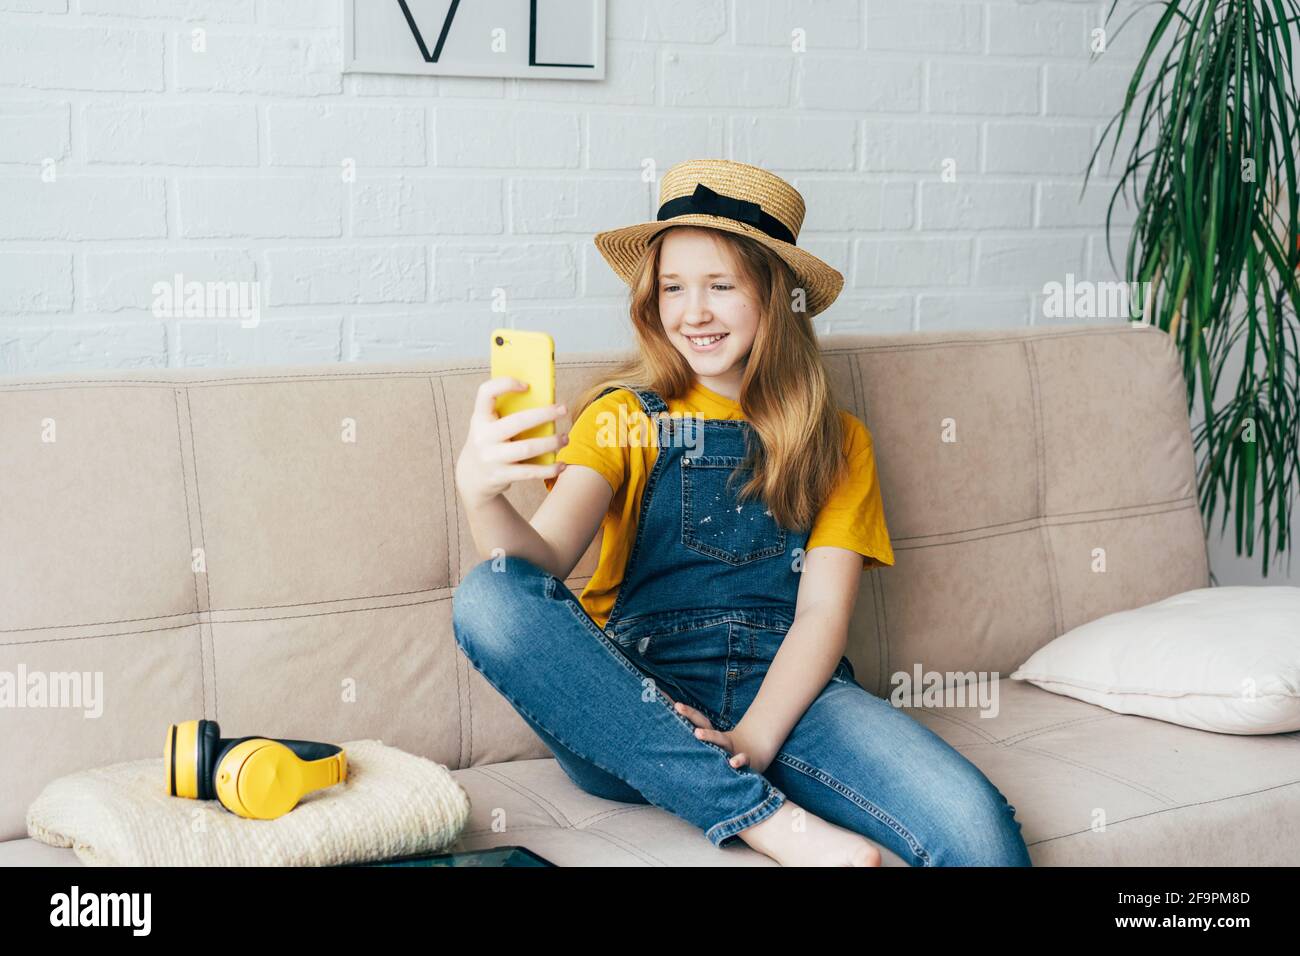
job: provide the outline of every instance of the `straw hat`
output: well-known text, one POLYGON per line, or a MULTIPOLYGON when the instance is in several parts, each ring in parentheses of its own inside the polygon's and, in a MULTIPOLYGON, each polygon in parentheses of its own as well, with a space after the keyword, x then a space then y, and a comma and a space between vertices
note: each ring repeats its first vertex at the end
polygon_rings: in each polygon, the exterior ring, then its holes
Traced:
POLYGON ((841 290, 845 279, 839 271, 795 244, 805 215, 805 203, 800 193, 779 176, 758 167, 730 160, 700 159, 681 162, 666 171, 661 181, 658 212, 656 220, 597 233, 593 239, 601 254, 622 280, 630 285, 650 238, 666 227, 665 223, 707 227, 747 236, 767 246, 788 263, 805 292, 809 317, 819 314, 833 302, 841 290))

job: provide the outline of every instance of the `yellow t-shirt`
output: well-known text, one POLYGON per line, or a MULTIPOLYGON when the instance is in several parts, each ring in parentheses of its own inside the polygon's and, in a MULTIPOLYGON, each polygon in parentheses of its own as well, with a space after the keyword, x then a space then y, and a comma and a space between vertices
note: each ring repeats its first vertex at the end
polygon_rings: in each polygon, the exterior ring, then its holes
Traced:
MULTIPOLYGON (((621 404, 625 421, 642 409, 634 393, 620 387, 591 403, 572 426, 569 443, 557 451, 556 460, 590 467, 606 478, 614 493, 602 523, 603 535, 599 565, 578 600, 597 624, 603 628, 612 610, 635 537, 641 496, 659 450, 651 444, 636 448, 625 442, 602 446, 596 439, 600 422, 617 421, 621 404), (600 418, 606 411, 616 418, 600 418)), ((849 469, 814 520, 805 551, 824 545, 845 548, 863 554, 863 568, 894 565, 894 560, 877 479, 871 434, 864 424, 851 413, 841 410, 849 469)), ((696 383, 682 399, 667 400, 669 413, 700 415, 707 419, 744 420, 739 403, 696 383)), ((545 484, 549 493, 556 479, 547 478, 545 484)))

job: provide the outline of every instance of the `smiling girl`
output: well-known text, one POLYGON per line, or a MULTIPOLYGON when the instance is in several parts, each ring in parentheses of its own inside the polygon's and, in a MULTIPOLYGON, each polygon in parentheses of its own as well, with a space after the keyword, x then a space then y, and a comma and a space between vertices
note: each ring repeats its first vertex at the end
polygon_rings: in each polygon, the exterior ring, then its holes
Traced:
POLYGON ((561 405, 496 417, 494 398, 523 384, 502 378, 482 383, 456 479, 481 562, 466 575, 453 599, 453 627, 461 650, 544 741, 579 788, 614 801, 654 804, 697 826, 716 847, 741 841, 785 865, 875 866, 883 844, 911 865, 1031 865, 1012 805, 974 765, 915 719, 859 686, 844 650, 863 570, 893 565, 869 430, 855 416, 837 407, 811 319, 838 296, 844 277, 796 244, 806 207, 794 187, 761 168, 724 160, 695 160, 665 173, 657 220, 596 235, 597 249, 631 288, 631 319, 639 348, 632 359, 582 394, 571 433, 521 441, 511 436, 566 413, 561 405), (528 522, 503 497, 513 481, 543 478, 550 493, 528 522), (579 600, 563 583, 602 528, 601 559, 579 600), (558 449, 556 465, 521 464, 538 453, 558 449), (633 419, 646 427, 635 431, 608 425, 633 419))

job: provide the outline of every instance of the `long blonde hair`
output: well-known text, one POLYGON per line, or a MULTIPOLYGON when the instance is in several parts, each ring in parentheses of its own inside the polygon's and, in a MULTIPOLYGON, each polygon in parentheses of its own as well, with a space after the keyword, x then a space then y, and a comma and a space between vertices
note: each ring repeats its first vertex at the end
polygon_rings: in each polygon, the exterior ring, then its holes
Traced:
MULTIPOLYGON (((781 528, 807 530, 843 474, 845 462, 843 426, 810 316, 792 307, 798 280, 786 262, 762 244, 741 235, 719 230, 708 230, 729 249, 733 261, 758 294, 761 315, 742 379, 739 401, 744 419, 749 422, 760 447, 751 447, 741 467, 754 469, 751 479, 737 492, 741 500, 761 499, 781 528)), ((688 361, 667 339, 658 310, 658 274, 663 238, 675 226, 664 229, 650 239, 630 291, 630 317, 639 347, 637 355, 579 394, 574 419, 607 388, 652 389, 666 401, 684 397, 696 379, 688 361)))

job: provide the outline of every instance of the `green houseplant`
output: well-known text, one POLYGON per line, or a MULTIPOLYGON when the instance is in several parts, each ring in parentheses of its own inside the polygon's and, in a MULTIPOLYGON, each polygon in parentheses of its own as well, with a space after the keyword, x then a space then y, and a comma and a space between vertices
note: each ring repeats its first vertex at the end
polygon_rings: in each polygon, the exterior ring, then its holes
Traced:
MULTIPOLYGON (((1132 75, 1122 108, 1111 119, 1089 161, 1083 189, 1109 132, 1115 128, 1112 163, 1129 114, 1137 113, 1132 145, 1108 208, 1105 231, 1109 250, 1112 211, 1127 182, 1133 187, 1137 217, 1127 246, 1126 275, 1148 289, 1146 313, 1139 318, 1168 332, 1181 351, 1190 414, 1199 394, 1205 417, 1193 434, 1198 456, 1198 497, 1207 528, 1211 525, 1220 493, 1224 496, 1223 530, 1230 510, 1235 515, 1237 553, 1254 554, 1257 512, 1263 540, 1263 574, 1267 577, 1270 553, 1288 552, 1292 503, 1300 476, 1300 348, 1296 347, 1300 303, 1297 204, 1297 99, 1292 70, 1292 32, 1300 16, 1296 0, 1167 0, 1132 75), (1231 398, 1215 406, 1226 355, 1244 337, 1243 367, 1231 398)), ((1105 18, 1108 25, 1119 0, 1113 0, 1105 18)))

